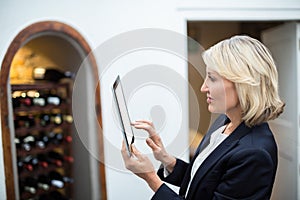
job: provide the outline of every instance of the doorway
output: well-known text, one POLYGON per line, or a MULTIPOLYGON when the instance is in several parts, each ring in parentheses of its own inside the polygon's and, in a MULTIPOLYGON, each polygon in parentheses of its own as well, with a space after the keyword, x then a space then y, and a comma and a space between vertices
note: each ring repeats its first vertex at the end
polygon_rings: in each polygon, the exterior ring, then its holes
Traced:
MULTIPOLYGON (((205 49, 222 40, 237 34, 245 34, 264 42, 272 35, 270 34, 266 35, 265 32, 278 27, 281 27, 285 24, 289 24, 291 21, 214 21, 192 21, 188 23, 188 35, 200 43, 203 47, 205 49), (265 35, 264 39, 262 35, 265 35)), ((270 122, 271 129, 273 128, 275 137, 277 141, 279 150, 279 166, 277 171, 277 175, 273 189, 272 199, 282 199, 284 198, 293 199, 297 198, 297 178, 295 175, 297 172, 297 151, 292 151, 288 153, 285 152, 288 145, 284 136, 278 136, 275 132, 281 130, 280 133, 285 133, 286 129, 282 129, 278 128, 278 124, 270 122), (283 169, 294 169, 287 171, 283 169)), ((198 124, 198 130, 190 130, 191 138, 195 138, 194 141, 190 141, 191 145, 190 153, 192 154, 206 132, 212 120, 215 116, 211 116, 207 111, 206 105, 206 95, 201 93, 200 92, 200 88, 203 82, 203 78, 193 66, 189 66, 189 81, 191 84, 194 91, 191 91, 197 94, 198 102, 201 118, 201 123, 198 124), (195 139, 199 139, 196 142, 195 139)), ((291 61, 282 66, 278 66, 279 80, 279 88, 283 88, 286 87, 287 78, 285 66, 288 68, 286 64, 291 64, 291 61)), ((195 62, 201 62, 199 58, 200 52, 193 48, 189 48, 189 58, 195 62)), ((189 123, 196 123, 192 121, 195 109, 194 109, 191 104, 189 109, 191 122, 189 123)), ((274 61, 282 61, 281 57, 270 49, 274 56, 274 61)), ((283 32, 289 30, 293 31, 290 26, 283 29, 285 31, 278 32, 280 38, 283 32)), ((290 73, 295 73, 297 66, 290 66, 290 73)), ((289 97, 281 92, 283 99, 289 97)), ((297 79, 292 81, 296 82, 293 87, 297 87, 297 79)), ((297 145, 295 145, 290 149, 297 149, 297 145)), ((295 47, 297 43, 298 42, 294 42, 295 47)), ((294 119, 298 119, 296 115, 294 119)), ((298 140, 295 137, 294 140, 298 140)), ((297 125, 294 124, 293 127, 297 125)))
MULTIPOLYGON (((86 77, 79 81, 81 86, 76 93, 81 99, 79 101, 84 102, 82 107, 78 108, 83 116, 87 116, 92 112, 87 104, 90 102, 86 100, 86 97, 94 97, 97 120, 88 122, 87 117, 82 117, 79 123, 87 130, 84 135, 76 131, 76 127, 73 127, 73 136, 72 147, 74 158, 74 176, 77 180, 74 181, 73 195, 75 199, 81 199, 85 198, 92 199, 106 199, 105 172, 104 164, 90 155, 89 148, 83 145, 82 138, 88 138, 98 143, 97 148, 98 153, 103 156, 102 132, 98 127, 102 127, 100 96, 100 87, 98 84, 98 68, 94 57, 88 44, 78 31, 66 24, 54 21, 45 21, 32 24, 24 29, 14 38, 7 51, 3 60, 1 70, 1 80, 0 84, 1 90, 1 122, 6 185, 6 191, 7 199, 19 199, 18 186, 18 173, 16 163, 15 143, 14 142, 15 136, 12 104, 11 85, 14 78, 19 79, 31 75, 30 70, 36 62, 39 65, 51 65, 62 71, 71 71, 75 74, 83 64, 86 77), (15 73, 12 72, 12 66, 19 67, 18 63, 13 63, 15 57, 21 55, 27 57, 24 62, 20 59, 22 67, 15 73), (89 87, 98 89, 94 91, 87 90, 89 87), (83 161, 86 165, 81 165, 83 161)), ((69 87, 73 87, 72 82, 69 87)), ((99 159, 103 161, 104 157, 99 159)), ((77 111, 72 110, 73 113, 77 111)))

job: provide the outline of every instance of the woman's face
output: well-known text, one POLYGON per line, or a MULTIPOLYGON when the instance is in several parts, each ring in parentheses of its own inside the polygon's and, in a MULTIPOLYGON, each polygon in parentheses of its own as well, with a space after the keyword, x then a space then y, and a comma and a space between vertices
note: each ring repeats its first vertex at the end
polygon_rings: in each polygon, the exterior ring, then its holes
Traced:
POLYGON ((207 95, 208 110, 212 113, 224 113, 229 114, 227 113, 233 112, 237 109, 239 109, 239 102, 237 93, 235 87, 234 83, 226 79, 221 76, 215 71, 209 68, 207 68, 207 70, 206 77, 202 86, 201 87, 201 92, 206 93, 207 95))

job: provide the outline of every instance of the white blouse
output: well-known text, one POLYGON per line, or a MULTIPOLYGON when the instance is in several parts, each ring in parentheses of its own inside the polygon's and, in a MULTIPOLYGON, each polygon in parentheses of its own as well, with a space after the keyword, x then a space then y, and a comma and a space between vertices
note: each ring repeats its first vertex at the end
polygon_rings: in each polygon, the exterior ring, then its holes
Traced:
POLYGON ((209 144, 199 153, 194 162, 191 171, 191 176, 188 187, 186 193, 187 194, 189 190, 190 186, 191 183, 198 169, 204 161, 214 150, 220 144, 225 140, 228 135, 224 134, 223 133, 223 132, 226 127, 226 125, 224 125, 212 133, 209 144))

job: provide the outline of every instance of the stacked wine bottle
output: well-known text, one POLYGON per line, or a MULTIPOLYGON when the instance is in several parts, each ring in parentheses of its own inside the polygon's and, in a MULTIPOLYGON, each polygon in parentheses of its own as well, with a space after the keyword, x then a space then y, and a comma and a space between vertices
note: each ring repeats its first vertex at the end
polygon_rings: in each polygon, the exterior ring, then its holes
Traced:
POLYGON ((18 173, 19 195, 21 200, 25 199, 42 200, 65 200, 72 199, 72 188, 74 180, 72 173, 72 168, 74 160, 72 154, 72 129, 73 119, 70 106, 71 104, 71 97, 68 84, 57 83, 44 83, 42 84, 18 85, 12 85, 12 99, 14 118, 15 138, 14 140, 17 158, 16 162, 18 173))

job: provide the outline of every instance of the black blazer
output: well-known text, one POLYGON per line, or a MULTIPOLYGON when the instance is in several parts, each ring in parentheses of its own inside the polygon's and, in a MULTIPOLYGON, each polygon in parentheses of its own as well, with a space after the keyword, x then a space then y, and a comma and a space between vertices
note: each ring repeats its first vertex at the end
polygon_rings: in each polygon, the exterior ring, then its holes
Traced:
MULTIPOLYGON (((213 199, 218 200, 222 199, 231 200, 235 199, 252 200, 265 200, 270 198, 277 168, 277 146, 272 133, 267 123, 265 123, 249 128, 242 122, 207 158, 202 164, 197 171, 190 186, 186 199, 191 200, 209 200, 213 199)), ((199 153, 208 143, 211 134, 221 126, 229 122, 229 119, 224 115, 220 115, 211 127, 201 142, 190 164, 178 159, 175 165, 173 172, 164 179, 163 173, 163 169, 158 169, 158 174, 162 180, 177 186, 180 186, 179 195, 172 190, 165 184, 161 186, 151 199, 156 200, 167 200, 184 199, 187 188, 190 178, 191 167, 196 157, 199 153)))

